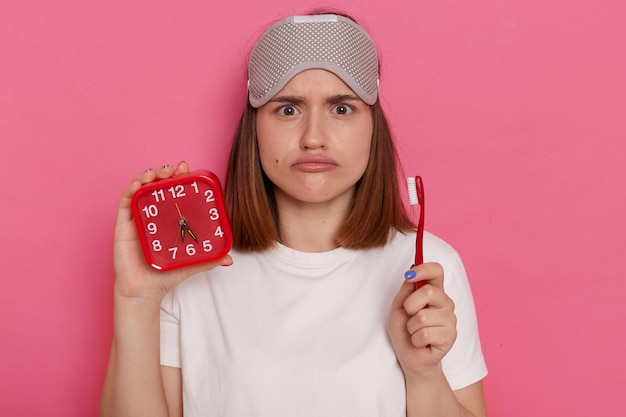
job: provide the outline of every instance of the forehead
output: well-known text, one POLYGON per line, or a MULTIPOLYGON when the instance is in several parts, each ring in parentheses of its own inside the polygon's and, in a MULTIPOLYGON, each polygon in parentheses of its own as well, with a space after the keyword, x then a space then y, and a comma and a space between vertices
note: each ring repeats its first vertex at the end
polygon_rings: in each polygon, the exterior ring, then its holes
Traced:
POLYGON ((358 98, 352 90, 343 80, 333 73, 329 71, 321 69, 310 69, 301 72, 295 76, 277 93, 275 97, 283 95, 313 96, 317 95, 321 96, 336 95, 351 95, 358 98))

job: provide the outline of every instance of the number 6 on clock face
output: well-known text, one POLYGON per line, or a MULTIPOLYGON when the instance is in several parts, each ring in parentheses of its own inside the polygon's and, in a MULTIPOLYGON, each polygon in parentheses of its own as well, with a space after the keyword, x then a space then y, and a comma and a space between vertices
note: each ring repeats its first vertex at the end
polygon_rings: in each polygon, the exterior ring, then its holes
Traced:
POLYGON ((219 259, 227 255, 232 245, 232 235, 219 180, 211 171, 199 170, 187 174, 153 182, 142 187, 133 196, 131 207, 145 258, 150 265, 156 269, 164 271, 219 259))

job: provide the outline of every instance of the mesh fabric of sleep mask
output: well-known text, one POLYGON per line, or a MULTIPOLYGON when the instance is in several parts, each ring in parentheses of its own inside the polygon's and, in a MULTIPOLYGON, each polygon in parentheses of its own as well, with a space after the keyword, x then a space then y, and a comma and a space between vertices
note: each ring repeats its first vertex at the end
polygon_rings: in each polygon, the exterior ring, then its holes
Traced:
POLYGON ((250 104, 257 108, 268 102, 275 95, 297 74, 308 69, 322 69, 330 71, 341 79, 366 103, 371 105, 376 102, 378 95, 378 58, 376 48, 370 36, 352 20, 336 15, 311 15, 309 16, 293 16, 279 21, 266 30, 253 49, 248 65, 248 87, 250 104))

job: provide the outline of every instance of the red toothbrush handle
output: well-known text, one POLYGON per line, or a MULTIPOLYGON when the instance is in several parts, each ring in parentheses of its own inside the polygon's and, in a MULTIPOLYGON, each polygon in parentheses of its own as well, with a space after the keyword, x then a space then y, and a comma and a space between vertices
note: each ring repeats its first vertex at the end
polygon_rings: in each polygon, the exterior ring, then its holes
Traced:
MULTIPOLYGON (((422 178, 420 176, 416 176, 415 179, 416 189, 418 200, 420 207, 420 212, 417 229, 416 237, 415 260, 414 265, 419 265, 424 262, 423 255, 423 245, 424 223, 425 209, 424 190, 422 178)), ((418 289, 424 285, 424 281, 420 281, 415 284, 416 289, 418 289)))

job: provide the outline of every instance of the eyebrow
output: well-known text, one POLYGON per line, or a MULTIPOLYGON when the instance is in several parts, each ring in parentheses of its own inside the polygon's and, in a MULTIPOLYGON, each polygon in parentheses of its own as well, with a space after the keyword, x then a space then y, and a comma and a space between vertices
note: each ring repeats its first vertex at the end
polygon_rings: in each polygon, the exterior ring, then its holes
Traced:
MULTIPOLYGON (((349 94, 336 94, 338 95, 333 95, 326 98, 326 102, 329 104, 336 104, 344 102, 357 101, 363 101, 355 95, 349 94)), ((294 104, 299 104, 303 103, 307 101, 305 97, 299 96, 291 96, 285 95, 283 96, 276 96, 269 101, 275 103, 294 104)))
POLYGON ((355 95, 347 94, 342 94, 338 95, 330 96, 327 100, 328 103, 333 104, 337 104, 342 102, 357 101, 362 101, 360 98, 355 95))

